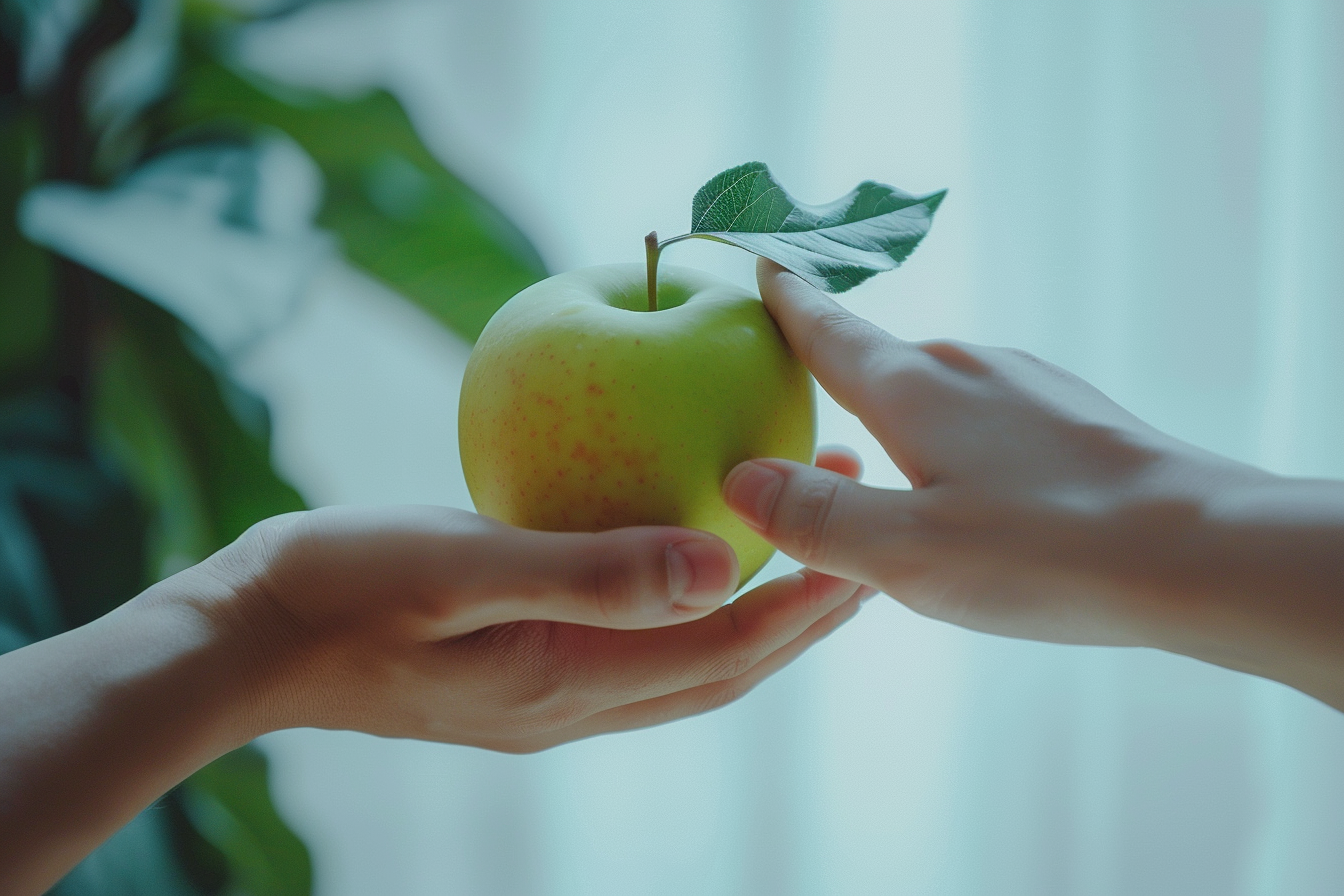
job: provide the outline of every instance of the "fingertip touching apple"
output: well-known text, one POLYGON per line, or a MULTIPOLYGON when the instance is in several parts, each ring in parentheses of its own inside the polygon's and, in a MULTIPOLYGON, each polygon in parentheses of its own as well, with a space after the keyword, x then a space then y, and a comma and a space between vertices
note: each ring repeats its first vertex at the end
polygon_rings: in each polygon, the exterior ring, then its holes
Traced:
POLYGON ((596 531, 635 525, 675 525, 704 530, 723 538, 738 555, 741 584, 757 573, 775 550, 736 516, 722 499, 720 484, 737 463, 761 456, 812 463, 816 441, 815 393, 811 375, 793 354, 757 295, 692 268, 657 267, 661 249, 684 238, 701 237, 731 243, 772 259, 831 292, 840 291, 901 262, 921 239, 943 194, 915 196, 867 181, 838 202, 812 208, 792 201, 759 162, 720 173, 696 194, 691 233, 659 243, 650 233, 646 264, 608 265, 567 272, 534 284, 508 301, 483 330, 466 368, 459 407, 459 438, 464 475, 477 511, 519 527, 557 531, 596 531))

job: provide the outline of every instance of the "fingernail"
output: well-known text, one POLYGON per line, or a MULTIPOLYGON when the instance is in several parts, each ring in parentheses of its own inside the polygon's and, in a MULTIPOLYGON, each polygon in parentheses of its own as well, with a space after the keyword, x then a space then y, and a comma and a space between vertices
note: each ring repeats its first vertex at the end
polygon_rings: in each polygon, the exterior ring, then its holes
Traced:
POLYGON ((726 599, 728 587, 727 581, 730 564, 726 562, 722 549, 712 542, 701 540, 690 540, 666 546, 666 556, 669 593, 672 604, 693 607, 716 605, 726 599))
POLYGON ((784 481, 783 475, 771 467, 753 461, 749 461, 738 465, 729 475, 724 484, 724 498, 732 510, 750 524, 759 529, 765 529, 768 525, 776 501, 784 481))

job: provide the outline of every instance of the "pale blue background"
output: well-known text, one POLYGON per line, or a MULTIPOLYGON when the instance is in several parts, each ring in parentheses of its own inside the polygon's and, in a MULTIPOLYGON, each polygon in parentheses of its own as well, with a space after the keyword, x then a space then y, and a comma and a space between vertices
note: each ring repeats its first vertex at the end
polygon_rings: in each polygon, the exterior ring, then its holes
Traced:
MULTIPOLYGON (((411 103, 433 145, 529 226, 554 269, 639 258, 641 234, 685 227, 690 195, 712 173, 747 159, 764 159, 802 199, 827 201, 868 176, 915 190, 951 188, 932 234, 907 267, 847 297, 849 306, 907 337, 942 335, 1025 347, 1086 376, 1150 422, 1207 447, 1284 472, 1344 476, 1344 10, 1340 3, 1212 0, 932 2, 512 2, 378 5, 379 14, 346 31, 333 10, 328 42, 300 30, 257 39, 249 52, 300 79, 382 79, 411 103)), ((272 741, 296 822, 314 838, 322 893, 633 894, 1323 894, 1344 892, 1344 718, 1280 687, 1156 652, 1045 647, 960 632, 876 601, 848 628, 728 711, 662 729, 586 742, 527 759, 337 735, 289 735, 272 741)), ((453 453, 442 421, 424 425, 439 397, 398 376, 389 337, 382 383, 367 385, 367 401, 404 389, 403 439, 434 438, 440 458, 379 443, 331 448, 315 414, 307 451, 331 454, 324 499, 412 499, 417 492, 388 456, 417 460, 416 483, 452 478, 453 453)), ((874 444, 832 405, 823 416, 823 439, 861 446, 875 483, 902 481, 874 444)), ((678 246, 678 258, 750 283, 751 261, 720 246, 678 246)))
MULTIPOLYGON (((368 0, 324 4, 249 32, 236 49, 241 64, 341 93, 381 84, 398 93, 433 149, 524 225, 554 270, 641 258, 643 233, 684 230, 694 189, 721 168, 764 159, 803 200, 828 201, 868 177, 916 191, 951 188, 931 235, 906 267, 850 293, 845 303, 904 337, 946 336, 1025 347, 1083 375, 1152 423, 1208 448, 1286 473, 1344 477, 1344 3, 1326 0, 685 0, 677 3, 368 0)), ((471 894, 490 896, 891 894, 1324 896, 1344 891, 1344 716, 1279 686, 1156 652, 1049 647, 960 632, 881 599, 812 653, 728 710, 660 729, 584 742, 528 758, 321 731, 270 736, 281 806, 314 848, 320 896, 471 894)), ((456 388, 467 349, 379 285, 333 259, 312 281, 292 320, 235 359, 237 373, 267 396, 276 411, 277 460, 313 503, 432 501, 469 506, 455 451, 456 388)), ((904 484, 869 435, 828 402, 821 436, 859 447, 875 484, 904 484)), ((751 258, 721 245, 678 245, 672 259, 751 283, 751 258)), ((222 301, 202 311, 202 327, 237 335, 266 309, 228 312, 222 301)), ((302 160, 277 142, 276 180, 315 202, 302 160)))

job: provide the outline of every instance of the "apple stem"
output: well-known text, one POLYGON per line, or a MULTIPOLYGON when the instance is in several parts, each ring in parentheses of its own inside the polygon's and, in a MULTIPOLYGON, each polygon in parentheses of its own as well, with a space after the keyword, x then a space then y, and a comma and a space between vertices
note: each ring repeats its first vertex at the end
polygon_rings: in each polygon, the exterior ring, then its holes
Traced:
POLYGON ((645 238, 647 266, 648 294, 648 311, 657 311, 657 268, 661 251, 668 245, 696 237, 701 237, 721 242, 727 242, 707 234, 689 233, 670 238, 659 242, 656 231, 651 231, 645 238))
POLYGON ((648 311, 657 311, 657 269, 661 246, 659 245, 656 231, 651 231, 645 238, 647 273, 648 311))

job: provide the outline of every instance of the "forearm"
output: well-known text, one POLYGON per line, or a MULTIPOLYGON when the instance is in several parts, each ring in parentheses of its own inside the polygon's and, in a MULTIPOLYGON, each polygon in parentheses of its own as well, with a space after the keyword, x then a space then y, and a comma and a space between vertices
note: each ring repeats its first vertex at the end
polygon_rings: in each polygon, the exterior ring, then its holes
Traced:
POLYGON ((249 652, 227 642, 218 625, 180 598, 213 599, 222 596, 200 593, 214 586, 197 578, 175 577, 91 624, 0 657, 0 832, 0 892, 16 894, 42 893, 80 859, 166 791, 212 759, 249 740, 264 727, 249 688, 256 675, 243 667, 249 652))
POLYGON ((1344 482, 1296 479, 1258 474, 1214 481, 1183 524, 1154 526, 1149 538, 1151 565, 1158 572, 1166 611, 1154 631, 1154 645, 1283 682, 1344 711, 1344 482))

